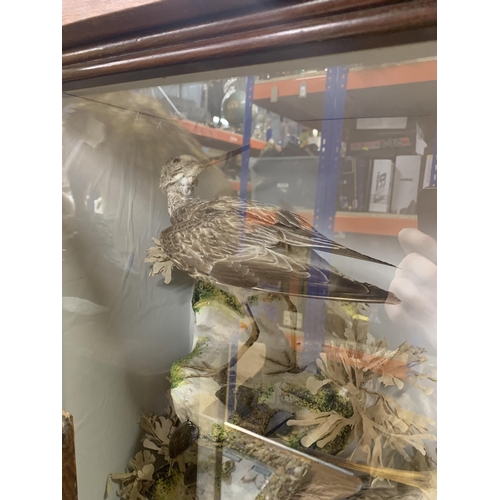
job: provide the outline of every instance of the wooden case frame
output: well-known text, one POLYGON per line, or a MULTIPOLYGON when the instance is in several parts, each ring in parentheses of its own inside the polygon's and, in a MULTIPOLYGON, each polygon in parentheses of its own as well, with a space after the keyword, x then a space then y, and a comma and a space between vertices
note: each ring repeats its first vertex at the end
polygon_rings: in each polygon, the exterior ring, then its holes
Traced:
POLYGON ((273 0, 123 0, 112 2, 65 0, 63 4, 63 28, 62 77, 63 91, 68 91, 234 67, 275 62, 380 47, 435 40, 437 36, 437 0, 309 0, 295 1, 273 0))

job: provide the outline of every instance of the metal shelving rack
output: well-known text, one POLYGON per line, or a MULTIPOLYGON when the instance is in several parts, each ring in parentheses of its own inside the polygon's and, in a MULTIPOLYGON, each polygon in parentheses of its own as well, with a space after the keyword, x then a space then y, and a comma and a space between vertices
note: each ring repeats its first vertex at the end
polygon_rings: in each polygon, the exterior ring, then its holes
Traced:
POLYGON ((200 143, 215 149, 227 149, 228 151, 244 144, 250 144, 252 151, 257 152, 263 149, 266 145, 265 141, 258 140, 250 137, 246 143, 243 139, 243 135, 236 133, 211 127, 188 120, 180 120, 181 125, 195 136, 196 136, 200 143))
MULTIPOLYGON (((327 69, 324 96, 324 101, 321 142, 319 153, 319 160, 313 225, 316 229, 329 238, 333 239, 334 226, 336 210, 338 183, 340 167, 346 98, 348 67, 339 66, 327 69)), ((326 312, 321 301, 308 301, 306 307, 304 335, 304 356, 307 352, 307 359, 302 360, 306 363, 318 358, 323 349, 324 337, 323 329, 326 319, 326 312)), ((309 290, 310 295, 323 296, 327 295, 327 288, 321 289, 309 284, 309 290)))
MULTIPOLYGON (((309 74, 252 83, 254 91, 250 93, 247 86, 247 103, 254 103, 292 119, 296 118, 295 113, 310 114, 309 108, 315 109, 311 116, 319 116, 320 105, 324 116, 332 119, 322 119, 322 145, 320 153, 315 212, 301 214, 323 233, 331 236, 334 230, 341 232, 395 236, 405 227, 417 227, 417 221, 415 216, 353 212, 336 212, 336 203, 340 155, 331 154, 338 145, 331 146, 342 140, 343 125, 346 119, 344 112, 348 91, 359 91, 383 87, 411 85, 435 85, 437 78, 437 62, 433 59, 406 64, 376 68, 362 69, 330 68, 325 73, 309 74), (305 81, 307 88, 307 99, 296 98, 300 95, 301 86, 305 81), (272 102, 271 94, 276 86, 279 100, 272 102), (343 72, 341 78, 339 71, 343 72)), ((431 178, 431 185, 436 185, 437 151, 435 138, 431 178)), ((248 156, 242 163, 242 178, 249 179, 248 156)), ((251 105, 245 114, 244 127, 251 127, 251 105)), ((247 194, 248 188, 247 183, 241 193, 247 194)), ((243 137, 243 143, 248 143, 249 137, 243 137)))
MULTIPOLYGON (((352 213, 337 213, 337 192, 341 159, 341 148, 344 127, 347 93, 348 89, 362 89, 368 86, 401 85, 415 83, 432 82, 437 79, 436 61, 426 61, 415 64, 349 72, 347 67, 340 66, 327 69, 326 74, 303 78, 297 77, 255 84, 254 77, 247 78, 243 144, 248 144, 251 136, 252 106, 256 100, 262 102, 263 98, 270 98, 274 88, 278 83, 278 96, 294 98, 300 95, 301 82, 307 81, 307 93, 322 94, 323 102, 323 117, 321 127, 322 136, 319 158, 315 206, 313 213, 304 214, 315 227, 326 236, 333 238, 334 228, 339 231, 396 236, 403 227, 417 227, 416 216, 400 216, 392 214, 352 213)), ((303 363, 307 364, 318 357, 319 352, 323 350, 323 328, 326 312, 320 301, 308 301, 305 314, 303 356, 303 363)), ((249 150, 242 157, 240 192, 240 197, 244 198, 248 196, 249 162, 249 150)), ((436 185, 437 147, 437 135, 434 140, 434 153, 431 174, 431 185, 436 185)), ((319 296, 326 294, 326 290, 309 290, 319 296)))

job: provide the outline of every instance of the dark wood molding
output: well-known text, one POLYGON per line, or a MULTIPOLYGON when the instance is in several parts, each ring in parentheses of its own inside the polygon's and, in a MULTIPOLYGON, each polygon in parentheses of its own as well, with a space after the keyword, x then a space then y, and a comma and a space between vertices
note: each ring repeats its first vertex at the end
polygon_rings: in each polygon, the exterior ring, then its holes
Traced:
POLYGON ((75 449, 74 424, 72 415, 64 411, 62 413, 62 496, 63 500, 77 500, 77 483, 76 462, 75 449))
POLYGON ((248 13, 277 4, 281 5, 290 4, 288 0, 145 0, 117 0, 105 2, 101 0, 63 0, 62 9, 62 27, 63 49, 81 46, 115 37, 132 33, 141 33, 163 26, 173 27, 194 22, 200 24, 210 18, 231 17, 244 12, 248 13))
POLYGON ((102 42, 85 47, 63 51, 62 60, 64 66, 88 62, 92 60, 101 59, 188 42, 255 30, 269 26, 282 25, 299 20, 306 20, 340 12, 353 11, 368 6, 384 5, 398 3, 399 0, 312 0, 308 2, 291 4, 281 8, 274 8, 256 13, 252 15, 241 15, 230 20, 224 19, 206 23, 167 30, 160 30, 141 36, 132 36, 123 37, 115 41, 102 42))
POLYGON ((436 0, 379 1, 375 0, 313 0, 289 6, 201 24, 194 24, 182 28, 145 33, 143 37, 133 36, 69 50, 63 53, 63 90, 71 90, 181 74, 207 69, 219 69, 333 53, 394 44, 436 39, 437 9, 436 0))

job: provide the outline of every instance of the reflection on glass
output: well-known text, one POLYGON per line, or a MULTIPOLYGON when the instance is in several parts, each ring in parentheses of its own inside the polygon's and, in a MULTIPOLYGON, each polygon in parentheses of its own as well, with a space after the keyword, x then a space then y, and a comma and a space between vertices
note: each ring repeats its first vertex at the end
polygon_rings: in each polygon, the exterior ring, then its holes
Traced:
POLYGON ((385 63, 331 64, 291 71, 232 77, 229 71, 206 81, 164 82, 132 90, 68 97, 63 100, 63 311, 65 408, 75 416, 80 497, 101 498, 105 485, 122 499, 219 498, 370 498, 424 498, 435 493, 436 449, 435 436, 436 236, 429 228, 436 216, 418 193, 436 183, 436 57, 395 59, 387 50, 385 63))

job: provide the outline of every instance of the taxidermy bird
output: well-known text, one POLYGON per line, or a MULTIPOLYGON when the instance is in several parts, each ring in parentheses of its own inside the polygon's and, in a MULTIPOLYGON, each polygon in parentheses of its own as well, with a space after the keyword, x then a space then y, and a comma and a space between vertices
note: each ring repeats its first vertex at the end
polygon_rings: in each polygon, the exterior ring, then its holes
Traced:
MULTIPOLYGON (((323 236, 304 219, 291 211, 230 196, 221 196, 209 201, 192 196, 198 177, 206 168, 242 152, 246 147, 203 162, 187 154, 170 159, 163 167, 160 178, 160 188, 167 197, 171 226, 161 232, 159 243, 169 270, 174 266, 196 279, 212 283, 231 292, 245 305, 252 324, 252 334, 230 362, 231 367, 257 339, 259 332, 247 300, 249 296, 261 292, 282 295, 292 313, 297 311, 289 296, 297 296, 366 303, 400 303, 396 296, 371 284, 357 281, 343 275, 316 252, 320 251, 384 265, 392 265, 347 248, 323 236)), ((295 349, 285 361, 271 360, 284 368, 277 373, 289 371, 295 373, 303 370, 297 365, 295 349)), ((229 365, 217 370, 199 367, 207 376, 220 375, 229 365)), ((294 335, 292 331, 292 345, 294 345, 294 335)))
MULTIPOLYGON (((66 255, 71 254, 84 270, 90 289, 95 290, 92 300, 107 306, 125 296, 138 305, 149 292, 147 287, 141 283, 138 275, 135 284, 131 286, 135 266, 130 268, 131 256, 141 254, 149 243, 149 235, 158 232, 170 223, 164 207, 165 200, 157 186, 162 167, 169 158, 187 153, 202 161, 207 157, 194 137, 146 90, 138 92, 130 90, 64 99, 63 142, 63 228, 68 236, 73 235, 72 239, 65 238, 66 255), (97 194, 104 200, 98 214, 94 210, 94 203, 88 200, 97 194), (127 287, 122 286, 127 275, 127 287)), ((220 195, 235 195, 234 191, 220 170, 214 166, 205 170, 200 179, 201 185, 197 195, 210 199, 220 195)), ((127 307, 127 312, 119 315, 119 322, 124 322, 120 328, 127 327, 133 323, 122 318, 137 314, 127 307)))

